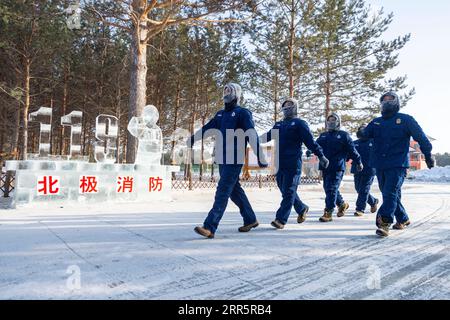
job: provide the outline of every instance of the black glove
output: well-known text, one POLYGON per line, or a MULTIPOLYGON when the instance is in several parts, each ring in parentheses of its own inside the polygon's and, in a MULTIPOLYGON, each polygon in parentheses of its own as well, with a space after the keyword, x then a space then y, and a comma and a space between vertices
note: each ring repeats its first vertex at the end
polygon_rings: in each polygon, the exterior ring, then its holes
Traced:
POLYGON ((435 158, 432 156, 428 158, 424 161, 426 161, 426 166, 427 164, 428 169, 430 169, 434 167, 435 167, 435 158))
POLYGON ((327 169, 329 165, 329 160, 324 156, 323 156, 319 158, 319 163, 320 167, 325 168, 323 169, 327 169))
POLYGON ((312 153, 312 151, 311 150, 307 150, 306 153, 306 157, 309 157, 307 158, 311 157, 312 153))
POLYGON ((364 168, 363 164, 361 163, 360 163, 356 165, 356 168, 357 172, 362 172, 364 168))

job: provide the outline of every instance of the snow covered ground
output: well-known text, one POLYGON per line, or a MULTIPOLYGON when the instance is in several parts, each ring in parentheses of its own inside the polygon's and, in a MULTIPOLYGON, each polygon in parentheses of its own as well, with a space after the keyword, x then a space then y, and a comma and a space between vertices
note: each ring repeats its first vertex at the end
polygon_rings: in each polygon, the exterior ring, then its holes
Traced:
POLYGON ((427 182, 439 182, 446 183, 450 182, 450 166, 446 166, 444 167, 435 167, 430 170, 428 169, 416 171, 412 171, 409 173, 409 177, 414 180, 416 181, 427 182))
MULTIPOLYGON (((237 233, 241 220, 236 207, 230 204, 214 240, 203 239, 193 232, 193 227, 202 222, 213 201, 213 191, 175 192, 173 201, 161 203, 90 206, 0 210, 0 299, 293 299, 450 299, 450 185, 406 183, 403 199, 412 221, 411 227, 403 231, 392 231, 392 237, 382 239, 375 237, 374 214, 368 214, 360 218, 353 217, 353 212, 326 225, 318 222, 323 206, 323 196, 320 186, 302 186, 299 193, 312 209, 305 224, 297 225, 295 213, 284 230, 273 230, 269 225, 280 199, 278 189, 246 190, 262 225, 248 234, 237 233)), ((342 189, 344 197, 354 206, 355 197, 352 182, 346 179, 342 189)), ((375 195, 379 197, 378 189, 374 187, 375 195)))

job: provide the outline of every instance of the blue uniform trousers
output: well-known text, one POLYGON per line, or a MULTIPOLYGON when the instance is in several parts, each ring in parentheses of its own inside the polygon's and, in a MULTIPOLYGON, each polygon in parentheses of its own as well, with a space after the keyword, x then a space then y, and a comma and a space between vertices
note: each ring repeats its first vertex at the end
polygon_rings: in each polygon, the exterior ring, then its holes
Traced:
POLYGON ((295 211, 299 214, 303 213, 307 207, 300 199, 297 193, 297 189, 300 182, 301 176, 301 170, 293 168, 295 169, 280 169, 277 173, 276 180, 278 187, 282 194, 282 200, 276 214, 276 219, 280 221, 281 223, 286 224, 290 214, 292 207, 294 207, 295 211))
POLYGON ((359 211, 364 212, 367 203, 371 206, 375 205, 377 199, 370 194, 370 189, 374 180, 374 176, 365 174, 354 174, 354 180, 355 190, 357 191, 358 195, 356 203, 356 210, 359 211))
POLYGON ((344 202, 343 198, 339 192, 339 188, 344 175, 344 171, 330 171, 332 172, 323 171, 323 187, 326 194, 325 202, 327 211, 333 211, 335 207, 343 204, 344 202))
POLYGON ((256 222, 256 216, 250 204, 246 195, 239 182, 239 176, 243 165, 239 164, 225 164, 223 165, 219 165, 219 170, 220 178, 215 195, 215 198, 213 206, 204 222, 204 227, 211 231, 214 234, 225 211, 229 198, 237 205, 244 220, 244 225, 250 224, 256 222))
POLYGON ((382 217, 385 222, 393 223, 395 217, 396 221, 400 223, 406 222, 409 218, 401 202, 401 188, 406 177, 407 172, 407 168, 392 168, 388 169, 377 169, 377 177, 379 185, 379 189, 381 190, 383 197, 383 202, 377 214, 382 217))

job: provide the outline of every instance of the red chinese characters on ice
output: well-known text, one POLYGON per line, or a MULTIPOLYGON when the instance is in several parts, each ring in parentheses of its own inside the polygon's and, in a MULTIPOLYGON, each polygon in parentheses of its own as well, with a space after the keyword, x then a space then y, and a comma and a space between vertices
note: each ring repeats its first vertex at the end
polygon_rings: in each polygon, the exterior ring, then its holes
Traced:
POLYGON ((130 176, 118 176, 117 179, 117 192, 120 193, 129 193, 133 192, 133 188, 134 178, 130 176))
POLYGON ((149 192, 158 192, 162 190, 162 182, 163 180, 159 177, 150 177, 149 180, 149 192))
POLYGON ((60 188, 60 180, 59 176, 39 176, 37 182, 37 194, 40 195, 55 195, 59 194, 60 188))
POLYGON ((95 176, 88 176, 82 175, 84 176, 80 176, 79 183, 79 193, 83 194, 86 193, 97 193, 98 191, 97 184, 98 186, 98 178, 95 176))

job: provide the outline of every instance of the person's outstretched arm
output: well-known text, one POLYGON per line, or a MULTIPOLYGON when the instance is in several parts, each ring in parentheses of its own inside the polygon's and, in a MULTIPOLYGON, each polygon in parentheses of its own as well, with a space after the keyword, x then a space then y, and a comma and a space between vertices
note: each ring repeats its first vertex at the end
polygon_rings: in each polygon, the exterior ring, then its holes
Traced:
POLYGON ((360 154, 358 152, 350 135, 348 133, 347 136, 346 146, 347 150, 347 158, 350 159, 355 162, 358 173, 359 172, 363 170, 363 168, 360 154))
POLYGON ((373 139, 374 137, 374 126, 376 126, 377 125, 373 122, 375 121, 373 119, 365 128, 358 130, 358 133, 360 133, 361 137, 368 139, 373 139))
POLYGON ((187 142, 189 148, 190 148, 194 145, 195 141, 197 141, 203 139, 203 137, 206 131, 208 131, 210 129, 218 129, 218 123, 216 119, 217 115, 217 114, 211 119, 201 128, 190 137, 187 142))
POLYGON ((428 138, 420 126, 414 118, 410 117, 409 121, 407 123, 409 132, 413 139, 419 143, 420 149, 423 154, 424 154, 427 165, 430 169, 435 166, 435 161, 432 155, 432 145, 428 138))
POLYGON ((256 131, 253 119, 252 114, 249 110, 243 109, 240 115, 240 123, 241 127, 247 135, 254 135, 254 139, 248 139, 250 145, 258 160, 258 165, 261 167, 267 167, 268 165, 261 147, 259 137, 256 131))
POLYGON ((314 138, 309 128, 309 127, 305 121, 301 121, 300 128, 299 127, 300 132, 303 142, 308 149, 305 155, 309 158, 313 152, 318 158, 320 167, 327 169, 329 165, 329 160, 324 156, 322 147, 320 146, 314 138))
POLYGON ((264 143, 268 142, 272 140, 272 131, 274 128, 274 127, 268 131, 267 132, 263 134, 259 137, 260 143, 264 143))
POLYGON ((322 148, 314 139, 309 127, 306 122, 302 121, 299 127, 300 132, 303 142, 308 149, 309 150, 316 155, 319 159, 324 156, 322 148))

